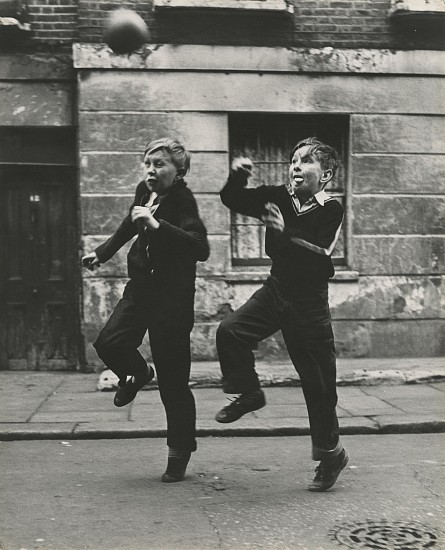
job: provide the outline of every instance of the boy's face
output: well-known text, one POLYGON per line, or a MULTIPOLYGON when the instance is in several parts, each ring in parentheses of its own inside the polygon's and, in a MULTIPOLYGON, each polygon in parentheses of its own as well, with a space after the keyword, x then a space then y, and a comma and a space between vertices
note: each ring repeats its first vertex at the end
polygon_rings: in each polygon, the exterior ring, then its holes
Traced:
POLYGON ((299 200, 305 201, 323 189, 326 184, 332 177, 332 170, 323 170, 320 163, 314 155, 310 154, 310 145, 304 145, 295 151, 289 167, 289 182, 287 185, 288 193, 296 195, 299 200))
POLYGON ((152 152, 148 151, 144 158, 145 174, 143 175, 149 190, 155 192, 159 195, 166 195, 175 182, 178 172, 169 154, 163 149, 159 149, 152 152))

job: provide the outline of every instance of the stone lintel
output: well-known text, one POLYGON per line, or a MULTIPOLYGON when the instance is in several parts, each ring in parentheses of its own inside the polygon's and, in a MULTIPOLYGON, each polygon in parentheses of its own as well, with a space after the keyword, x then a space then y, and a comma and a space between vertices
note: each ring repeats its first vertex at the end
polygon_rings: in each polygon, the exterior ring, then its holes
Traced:
POLYGON ((48 55, 36 53, 32 54, 7 53, 0 55, 0 80, 74 80, 75 78, 71 55, 48 55))
POLYGON ((391 0, 391 6, 388 12, 389 17, 408 16, 441 16, 445 16, 445 3, 441 0, 391 0))
POLYGON ((195 10, 218 11, 230 12, 234 11, 238 12, 242 11, 271 14, 276 13, 294 13, 293 5, 288 4, 285 0, 153 0, 153 9, 156 11, 160 10, 164 11, 179 10, 184 11, 195 10))
POLYGON ((424 75, 437 75, 445 73, 445 52, 436 50, 423 51, 419 50, 399 51, 384 49, 369 49, 299 48, 236 46, 152 44, 147 44, 131 55, 115 55, 105 44, 77 43, 73 45, 73 60, 75 69, 129 69, 187 71, 221 71, 309 73, 415 74, 424 75))

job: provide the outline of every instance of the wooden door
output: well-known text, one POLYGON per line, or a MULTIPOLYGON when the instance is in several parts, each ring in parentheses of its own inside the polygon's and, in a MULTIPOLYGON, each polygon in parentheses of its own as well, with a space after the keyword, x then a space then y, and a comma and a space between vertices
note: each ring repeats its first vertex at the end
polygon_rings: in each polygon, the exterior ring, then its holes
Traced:
POLYGON ((72 167, 60 166, 1 166, 0 171, 0 221, 1 225, 0 312, 0 369, 27 369, 34 370, 75 369, 78 363, 78 275, 76 213, 75 172, 72 167))

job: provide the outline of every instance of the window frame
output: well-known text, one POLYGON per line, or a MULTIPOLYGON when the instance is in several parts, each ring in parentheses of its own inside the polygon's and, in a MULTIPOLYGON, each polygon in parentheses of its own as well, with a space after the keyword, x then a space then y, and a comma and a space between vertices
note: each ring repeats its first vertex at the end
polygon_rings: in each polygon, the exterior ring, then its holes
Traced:
MULTIPOLYGON (((350 120, 349 115, 339 115, 307 113, 237 113, 229 114, 229 151, 230 163, 237 155, 250 156, 254 164, 286 164, 283 178, 287 176, 288 156, 293 145, 300 139, 313 135, 326 142, 331 143, 338 149, 341 161, 341 165, 338 176, 335 182, 336 187, 330 190, 328 185, 328 194, 335 197, 339 197, 345 212, 345 217, 341 231, 343 255, 332 257, 333 264, 338 268, 348 268, 349 237, 348 209, 349 205, 348 194, 349 150, 348 151, 350 120), (288 125, 287 132, 295 120, 294 127, 305 126, 305 131, 301 134, 294 137, 287 136, 288 145, 280 151, 282 159, 272 160, 256 159, 251 150, 246 150, 243 145, 237 142, 239 129, 244 132, 250 121, 253 128, 260 127, 264 131, 273 134, 285 119, 288 125), (337 124, 339 128, 335 141, 324 136, 323 132, 329 135, 337 124), (329 126, 329 130, 323 130, 324 126, 329 126), (276 124, 275 128, 267 125, 276 124)), ((270 267, 271 261, 264 251, 264 239, 265 229, 261 222, 251 218, 252 224, 239 222, 247 217, 231 212, 230 227, 230 245, 231 265, 234 270, 256 270, 270 267), (237 256, 238 245, 235 232, 237 227, 246 226, 258 226, 261 235, 260 256, 247 258, 237 256)), ((255 138, 258 145, 265 136, 256 134, 255 138)))

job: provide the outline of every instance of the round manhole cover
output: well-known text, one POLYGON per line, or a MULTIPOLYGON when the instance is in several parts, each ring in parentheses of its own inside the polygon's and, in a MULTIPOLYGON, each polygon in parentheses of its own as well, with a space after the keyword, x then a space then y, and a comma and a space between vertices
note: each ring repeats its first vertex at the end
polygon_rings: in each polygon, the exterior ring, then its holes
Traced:
POLYGON ((432 529, 415 522, 364 521, 359 523, 339 525, 330 532, 332 539, 345 546, 355 549, 361 548, 365 549, 388 550, 421 550, 435 547, 438 541, 437 535, 432 529))

